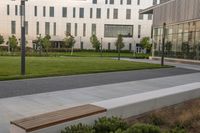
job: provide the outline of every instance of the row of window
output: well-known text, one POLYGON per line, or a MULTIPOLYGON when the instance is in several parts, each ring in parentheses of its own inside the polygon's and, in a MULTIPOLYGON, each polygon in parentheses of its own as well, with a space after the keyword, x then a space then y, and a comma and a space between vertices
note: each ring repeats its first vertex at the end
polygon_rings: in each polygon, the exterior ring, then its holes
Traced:
MULTIPOLYGON (((133 37, 133 32, 134 28, 133 25, 119 25, 105 24, 104 27, 104 37, 117 37, 119 33, 120 34, 124 36, 124 37, 131 38, 133 37)), ((45 34, 56 36, 57 34, 57 24, 56 22, 52 23, 53 25, 53 29, 51 32, 51 23, 49 22, 45 22, 45 34)), ((11 21, 11 34, 16 34, 16 21, 11 21)), ((64 30, 68 33, 72 33, 71 26, 72 28, 72 24, 70 23, 66 23, 66 30, 64 30)), ((39 35, 41 33, 40 29, 40 22, 36 22, 36 35, 39 35)), ((97 25, 96 24, 92 24, 91 27, 91 34, 96 34, 97 25)), ((76 23, 74 23, 74 36, 77 36, 78 34, 78 24, 76 23)), ((85 37, 86 35, 86 23, 83 23, 83 29, 82 36, 85 37)), ((28 31, 29 27, 28 22, 27 20, 25 23, 25 32, 28 36, 28 31)), ((141 25, 138 25, 138 38, 140 38, 141 34, 141 25)))
MULTIPOLYGON (((99 19, 102 17, 102 13, 100 12, 102 12, 101 8, 96 8, 96 18, 99 19)), ((55 15, 55 11, 54 7, 49 7, 49 15, 50 17, 54 17, 55 15)), ((62 16, 63 18, 67 17, 68 12, 67 7, 63 7, 62 10, 62 16)), ((118 11, 119 12, 117 8, 114 8, 113 11, 113 19, 118 19, 118 13, 119 15, 118 11)), ((79 8, 79 18, 84 18, 84 8, 79 8)), ((126 9, 126 19, 131 19, 131 9, 126 9)), ((37 17, 38 15, 38 7, 36 6, 34 6, 34 16, 37 17)), ((107 8, 107 12, 106 17, 108 19, 112 18, 110 16, 110 8, 107 8)), ((76 9, 74 6, 72 14, 73 18, 76 18, 76 9)), ((18 5, 15 5, 15 15, 16 15, 20 14, 18 12, 18 5)), ((43 17, 46 17, 46 6, 44 6, 43 9, 43 17)), ((93 18, 93 10, 95 9, 91 8, 90 9, 90 18, 93 18)), ((10 7, 11 6, 7 5, 7 15, 10 15, 10 7)), ((140 14, 139 16, 139 20, 143 20, 143 14, 140 14)), ((152 20, 152 14, 149 14, 148 16, 148 20, 152 20)))

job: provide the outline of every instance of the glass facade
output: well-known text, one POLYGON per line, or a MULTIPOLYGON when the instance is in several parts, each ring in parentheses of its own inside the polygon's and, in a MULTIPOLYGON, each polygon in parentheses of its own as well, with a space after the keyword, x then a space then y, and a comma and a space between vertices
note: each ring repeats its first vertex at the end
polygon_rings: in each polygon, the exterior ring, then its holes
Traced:
MULTIPOLYGON (((166 27, 166 31, 165 50, 165 57, 180 58, 185 59, 200 60, 200 21, 196 21, 194 22, 188 22, 179 24, 171 25, 167 25, 166 27)), ((157 27, 159 28, 154 28, 154 55, 157 56, 161 56, 162 52, 162 45, 163 31, 163 27, 157 27)))

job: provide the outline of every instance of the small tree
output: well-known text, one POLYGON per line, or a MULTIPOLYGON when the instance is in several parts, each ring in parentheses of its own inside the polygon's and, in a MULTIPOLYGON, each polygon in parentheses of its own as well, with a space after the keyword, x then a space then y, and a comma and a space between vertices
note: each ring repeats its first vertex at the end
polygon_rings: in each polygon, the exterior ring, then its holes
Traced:
POLYGON ((123 38, 121 34, 119 34, 117 40, 115 44, 117 50, 120 50, 125 47, 123 40, 123 38))
POLYGON ((181 49, 184 55, 184 58, 186 58, 189 53, 190 49, 190 47, 188 43, 189 42, 183 42, 182 45, 181 49))
POLYGON ((51 45, 51 41, 50 43, 51 36, 47 34, 44 38, 42 38, 41 44, 42 46, 45 50, 48 55, 48 50, 51 45))
POLYGON ((169 41, 167 41, 167 43, 165 45, 166 50, 168 55, 169 55, 169 54, 172 49, 172 43, 169 41))
POLYGON ((151 51, 152 45, 150 41, 150 38, 149 37, 145 37, 141 39, 140 44, 142 48, 147 50, 147 53, 150 53, 151 51))
POLYGON ((74 45, 76 42, 74 38, 70 33, 66 33, 65 35, 67 36, 64 38, 64 42, 66 47, 71 48, 71 55, 73 55, 73 51, 74 45))
POLYGON ((0 45, 4 43, 5 42, 3 37, 0 33, 0 45))
POLYGON ((6 44, 9 46, 9 50, 10 48, 12 52, 14 52, 18 44, 18 40, 17 40, 16 36, 12 35, 11 38, 10 36, 6 44))
POLYGON ((91 42, 93 49, 94 47, 96 51, 99 51, 101 43, 100 42, 95 34, 93 34, 90 38, 90 42, 91 42))

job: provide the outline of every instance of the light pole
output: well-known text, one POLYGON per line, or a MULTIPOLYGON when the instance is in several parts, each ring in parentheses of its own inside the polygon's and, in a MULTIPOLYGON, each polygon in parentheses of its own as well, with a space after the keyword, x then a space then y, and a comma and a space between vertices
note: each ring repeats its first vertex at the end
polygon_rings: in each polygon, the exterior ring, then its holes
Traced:
POLYGON ((165 44, 166 30, 166 23, 163 23, 163 33, 162 46, 162 53, 161 62, 161 66, 164 66, 164 56, 165 52, 164 47, 165 49, 165 44))
POLYGON ((27 0, 21 0, 21 75, 25 75, 26 73, 26 69, 25 64, 26 66, 25 60, 26 62, 25 58, 26 48, 25 44, 26 46, 25 28, 25 1, 27 0))

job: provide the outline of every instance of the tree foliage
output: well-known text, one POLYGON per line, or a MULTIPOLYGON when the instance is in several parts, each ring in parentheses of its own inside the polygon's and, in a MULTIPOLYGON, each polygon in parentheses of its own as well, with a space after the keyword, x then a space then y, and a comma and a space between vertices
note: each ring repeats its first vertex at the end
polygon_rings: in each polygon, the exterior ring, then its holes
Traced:
POLYGON ((47 36, 46 34, 44 38, 42 38, 41 44, 43 48, 44 48, 47 53, 48 53, 48 49, 49 49, 51 45, 51 40, 50 42, 51 36, 47 34, 47 36))
POLYGON ((8 46, 9 44, 9 48, 12 50, 10 51, 15 51, 16 47, 17 49, 18 41, 15 35, 13 35, 9 37, 7 43, 8 46))
POLYGON ((74 38, 70 33, 66 33, 65 36, 64 40, 65 46, 69 48, 73 48, 75 43, 76 43, 75 39, 74 38))
POLYGON ((123 47, 124 49, 125 44, 124 46, 123 38, 121 34, 119 34, 117 38, 117 41, 115 43, 116 49, 120 49, 120 51, 123 47))
POLYGON ((100 42, 95 34, 93 34, 90 38, 90 42, 91 42, 93 49, 94 47, 97 52, 100 48, 101 43, 100 42))
POLYGON ((0 35, 0 45, 4 43, 5 42, 3 37, 4 36, 0 35))
POLYGON ((152 47, 152 45, 150 41, 150 38, 148 37, 143 37, 140 42, 140 44, 142 48, 147 50, 147 52, 150 52, 152 47))

